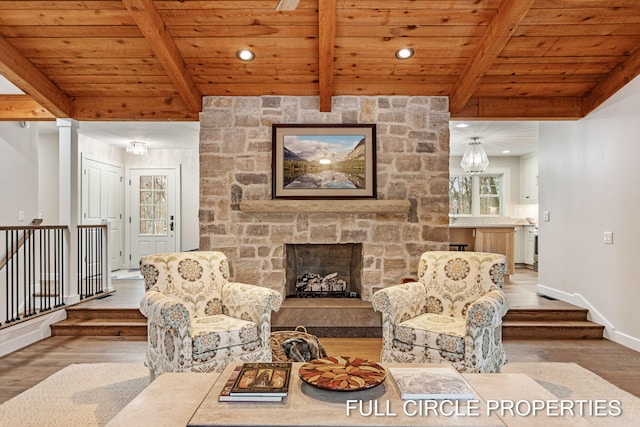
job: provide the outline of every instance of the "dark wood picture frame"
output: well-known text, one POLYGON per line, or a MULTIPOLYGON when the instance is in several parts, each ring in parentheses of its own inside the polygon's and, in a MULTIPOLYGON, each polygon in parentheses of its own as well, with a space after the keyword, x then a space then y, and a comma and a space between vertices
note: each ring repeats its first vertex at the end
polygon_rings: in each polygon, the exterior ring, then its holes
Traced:
POLYGON ((376 124, 272 124, 273 149, 272 154, 272 198, 317 199, 358 198, 376 198, 376 124))

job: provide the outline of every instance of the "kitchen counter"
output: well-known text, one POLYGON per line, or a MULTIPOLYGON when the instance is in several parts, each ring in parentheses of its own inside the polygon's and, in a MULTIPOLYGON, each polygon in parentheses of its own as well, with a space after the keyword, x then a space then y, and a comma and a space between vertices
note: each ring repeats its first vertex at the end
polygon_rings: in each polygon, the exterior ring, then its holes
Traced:
POLYGON ((535 225, 530 223, 524 218, 498 217, 490 217, 486 218, 476 217, 458 217, 454 218, 450 216, 450 223, 449 221, 450 228, 502 228, 522 226, 532 226, 535 225))
POLYGON ((507 275, 513 274, 515 267, 515 229, 522 225, 495 222, 490 224, 486 223, 474 224, 469 221, 450 225, 450 243, 452 247, 459 245, 466 245, 466 250, 471 251, 497 253, 502 254, 507 256, 507 275))
MULTIPOLYGON (((512 228, 525 225, 525 224, 505 224, 501 223, 493 224, 479 224, 453 223, 449 223, 450 228, 512 228)), ((527 226, 531 224, 526 224, 527 226)))

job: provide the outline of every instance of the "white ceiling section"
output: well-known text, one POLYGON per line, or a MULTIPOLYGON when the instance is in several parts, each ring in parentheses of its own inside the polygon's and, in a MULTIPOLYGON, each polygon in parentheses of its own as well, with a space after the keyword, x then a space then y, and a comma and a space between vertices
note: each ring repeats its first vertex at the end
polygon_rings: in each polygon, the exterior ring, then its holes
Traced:
MULTIPOLYGON (((109 122, 79 122, 78 134, 108 144, 126 148, 130 141, 138 141, 145 142, 150 150, 157 149, 197 149, 199 142, 199 122, 109 122)), ((56 122, 36 122, 41 133, 53 133, 57 132, 56 122)))
POLYGON ((14 85, 2 75, 0 75, 0 94, 9 95, 13 95, 24 94, 24 92, 14 85))
POLYGON ((80 122, 78 134, 109 144, 124 147, 128 145, 130 141, 138 141, 145 142, 150 150, 157 149, 197 149, 199 142, 199 122, 80 122))
POLYGON ((471 137, 478 137, 488 156, 518 156, 537 151, 538 141, 538 121, 533 121, 451 121, 450 126, 450 150, 452 156, 462 156, 471 137), (465 128, 456 127, 459 123, 464 123, 469 126, 465 128), (509 153, 503 153, 506 149, 509 153))

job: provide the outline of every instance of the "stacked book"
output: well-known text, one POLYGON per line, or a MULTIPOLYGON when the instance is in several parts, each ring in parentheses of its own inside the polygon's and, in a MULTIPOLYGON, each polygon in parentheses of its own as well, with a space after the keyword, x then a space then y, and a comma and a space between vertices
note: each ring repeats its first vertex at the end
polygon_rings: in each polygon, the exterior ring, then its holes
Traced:
POLYGON ((228 379, 219 396, 218 400, 222 402, 280 402, 287 396, 291 373, 291 363, 281 362, 261 362, 257 363, 245 363, 236 367, 228 379))
POLYGON ((445 365, 442 367, 397 367, 387 368, 396 385, 402 400, 437 400, 441 399, 454 400, 469 400, 475 398, 475 394, 473 389, 469 383, 452 367, 445 365))

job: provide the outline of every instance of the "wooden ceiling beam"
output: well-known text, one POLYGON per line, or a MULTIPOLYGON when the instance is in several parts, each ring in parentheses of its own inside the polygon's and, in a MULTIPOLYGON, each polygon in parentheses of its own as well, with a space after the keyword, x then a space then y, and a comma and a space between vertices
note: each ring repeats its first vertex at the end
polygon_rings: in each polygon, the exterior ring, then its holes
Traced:
POLYGON ((490 68, 511 37, 518 25, 536 0, 502 0, 498 7, 496 14, 490 22, 478 45, 477 49, 465 66, 456 83, 450 95, 450 111, 455 114, 463 109, 475 91, 484 75, 490 68))
POLYGON ((198 112, 191 112, 179 96, 172 97, 150 96, 112 97, 78 97, 75 101, 75 119, 82 121, 196 121, 200 118, 198 112))
POLYGON ((336 28, 336 0, 324 0, 319 2, 318 7, 319 15, 319 103, 321 112, 330 112, 332 107, 334 60, 334 52, 336 28))
POLYGON ((640 49, 638 49, 628 59, 617 66, 603 79, 599 81, 585 97, 582 104, 582 115, 586 116, 633 79, 640 74, 640 49))
POLYGON ((73 117, 73 100, 58 87, 31 62, 9 43, 4 37, 0 37, 0 70, 0 74, 3 75, 15 85, 30 96, 38 104, 57 117, 64 118, 73 117))
POLYGON ((582 97, 561 97, 471 97, 463 110, 451 114, 451 120, 469 120, 473 119, 482 120, 576 120, 582 118, 581 109, 582 97))
POLYGON ((200 112, 202 107, 202 95, 196 85, 190 72, 186 69, 183 58, 178 49, 174 40, 169 33, 161 16, 154 4, 153 0, 122 0, 152 49, 164 67, 189 111, 195 113, 200 112))
POLYGON ((31 98, 29 95, 0 95, 0 121, 48 121, 55 120, 56 117, 31 98))

